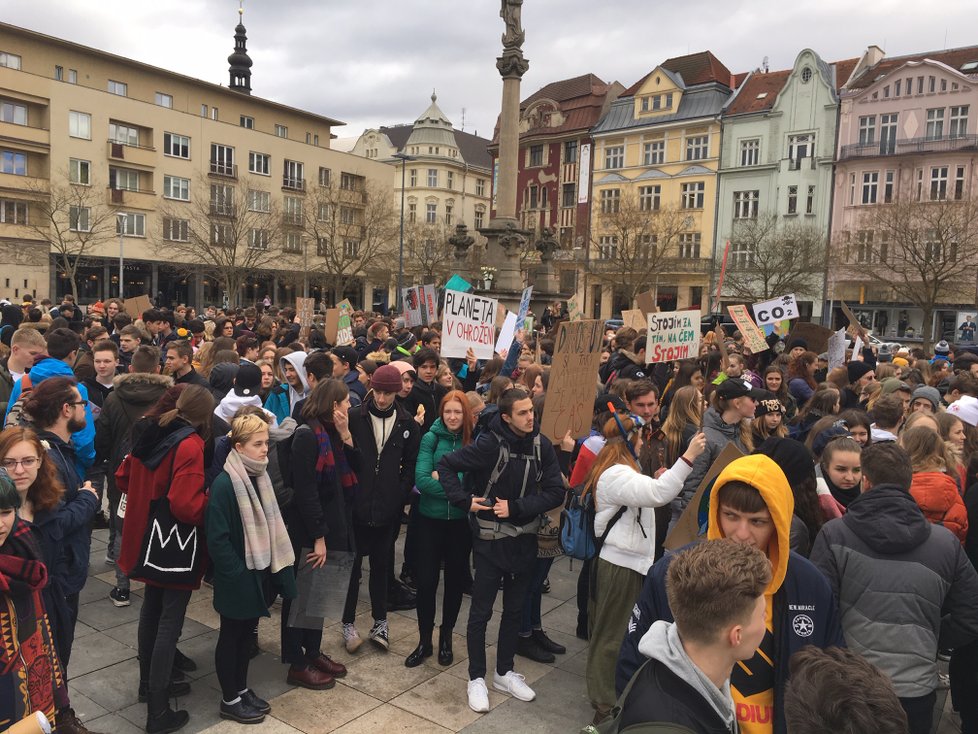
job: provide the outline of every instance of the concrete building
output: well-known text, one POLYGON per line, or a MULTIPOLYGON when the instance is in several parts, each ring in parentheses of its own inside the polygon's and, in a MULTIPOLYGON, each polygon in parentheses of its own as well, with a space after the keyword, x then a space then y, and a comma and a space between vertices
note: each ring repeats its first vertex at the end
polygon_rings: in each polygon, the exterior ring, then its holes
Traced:
POLYGON ((592 194, 595 203, 591 218, 590 269, 584 312, 603 319, 630 307, 633 293, 653 288, 660 311, 705 307, 712 262, 717 175, 721 143, 721 112, 738 80, 711 52, 705 51, 665 61, 622 93, 592 131, 595 149, 592 194))
MULTIPOLYGON (((580 304, 584 294, 584 271, 587 261, 591 204, 591 181, 593 142, 590 131, 625 87, 618 82, 606 83, 592 73, 576 77, 550 83, 523 100, 520 106, 520 126, 517 189, 517 207, 520 226, 531 233, 530 248, 539 240, 546 228, 551 232, 561 247, 555 254, 559 291, 564 294, 575 294, 580 304)), ((498 125, 490 151, 494 157, 498 156, 498 125)))
MULTIPOLYGON (((245 26, 237 25, 227 86, 205 82, 102 51, 6 24, 0 24, 0 209, 5 215, 0 220, 0 294, 13 298, 25 293, 59 296, 71 290, 63 258, 55 258, 55 229, 61 230, 78 257, 76 278, 82 303, 117 295, 120 239, 125 259, 124 296, 162 293, 164 302, 211 303, 258 300, 266 294, 282 304, 300 295, 303 273, 312 296, 319 296, 322 254, 341 246, 354 260, 360 243, 355 229, 372 189, 390 191, 393 171, 384 163, 330 150, 330 142, 337 120, 251 95, 251 61, 247 54, 245 26), (269 253, 256 268, 246 268, 239 294, 225 294, 210 267, 187 268, 187 244, 197 238, 238 256, 252 249, 269 253), (351 227, 340 241, 312 240, 305 223, 314 216, 341 216, 341 211, 308 213, 318 190, 339 189, 351 227), (245 225, 244 210, 264 218, 232 241, 232 229, 245 225), (44 227, 44 210, 70 202, 44 227), (199 221, 201 210, 213 221, 199 221)), ((388 261, 383 266, 350 264, 344 293, 358 306, 385 305, 391 285, 388 261)))
MULTIPOLYGON (((865 278, 862 269, 887 261, 887 232, 878 227, 886 211, 899 212, 907 202, 927 202, 936 209, 951 201, 974 200, 978 184, 976 111, 978 107, 978 46, 888 58, 874 45, 870 47, 842 91, 832 220, 828 299, 847 301, 866 326, 882 335, 900 338, 922 333, 923 311, 901 297, 890 286, 865 278)), ((975 314, 975 265, 970 263, 958 282, 939 282, 939 305, 933 316, 934 339, 954 338, 962 316, 975 314)), ((921 256, 941 257, 935 242, 929 245, 926 231, 921 233, 921 256)), ((966 257, 974 257, 973 245, 969 245, 966 257)))
POLYGON ((724 107, 714 256, 717 277, 728 240, 727 269, 721 305, 775 297, 782 293, 764 293, 765 288, 794 290, 803 317, 821 317, 823 299, 825 250, 829 232, 839 88, 847 81, 858 59, 829 64, 808 48, 799 53, 792 69, 780 71, 757 70, 750 73, 724 107), (799 255, 791 249, 792 242, 803 248, 804 262, 794 261, 799 255))
POLYGON ((485 240, 475 230, 488 224, 491 192, 491 159, 487 150, 490 140, 455 128, 437 103, 437 96, 433 91, 430 104, 414 123, 381 127, 364 131, 351 149, 352 153, 394 168, 394 193, 399 207, 403 181, 405 242, 404 263, 405 285, 434 283, 443 284, 460 265, 454 259, 454 251, 447 241, 460 223, 466 225, 477 243, 484 246, 485 240), (394 155, 406 155, 406 160, 394 155))

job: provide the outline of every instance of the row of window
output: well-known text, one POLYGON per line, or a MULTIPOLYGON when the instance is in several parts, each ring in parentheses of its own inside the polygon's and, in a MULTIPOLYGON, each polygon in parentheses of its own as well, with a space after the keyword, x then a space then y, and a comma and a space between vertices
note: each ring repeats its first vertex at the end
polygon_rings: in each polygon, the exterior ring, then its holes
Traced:
MULTIPOLYGON (((850 232, 844 232, 846 261, 864 264, 886 264, 889 254, 889 233, 881 232, 878 238, 873 230, 859 230, 853 239, 850 232)), ((943 236, 937 230, 931 229, 919 233, 922 244, 920 254, 924 260, 936 263, 943 262, 956 262, 958 258, 958 243, 943 236)))
MULTIPOLYGON (((758 215, 760 199, 758 190, 733 191, 733 219, 756 219, 758 215)), ((799 213, 799 189, 797 185, 787 186, 787 198, 786 215, 794 215, 799 213)), ((816 186, 810 184, 807 188, 807 194, 804 211, 805 215, 815 215, 816 186)))
MULTIPOLYGON (((885 99, 893 97, 897 98, 951 91, 959 91, 959 83, 954 80, 949 83, 947 79, 938 79, 933 75, 926 77, 922 76, 910 77, 895 80, 891 85, 885 85, 882 90, 882 97, 885 99)), ((960 70, 965 71, 974 71, 976 67, 966 63, 960 70)), ((879 99, 881 93, 877 91, 872 94, 872 99, 879 99)))
MULTIPOLYGON (((440 178, 438 169, 430 168, 426 170, 426 187, 431 188, 438 188, 440 178)), ((409 186, 415 189, 418 185, 419 177, 419 170, 413 168, 408 171, 409 186)), ((476 181, 476 196, 486 196, 486 180, 479 177, 476 181)), ((446 171, 445 188, 451 190, 455 190, 455 173, 452 171, 446 171)))
MULTIPOLYGON (((944 200, 950 198, 960 200, 964 197, 966 178, 966 165, 955 166, 953 181, 950 177, 951 170, 948 165, 929 167, 929 179, 925 179, 926 170, 922 168, 917 169, 915 173, 913 193, 917 201, 927 198, 933 201, 944 200), (925 183, 929 183, 929 188, 925 188, 925 183)), ((873 205, 879 203, 892 203, 896 195, 897 175, 894 170, 882 171, 882 180, 880 171, 867 171, 862 173, 861 188, 857 189, 857 173, 850 174, 849 205, 873 205)))
MULTIPOLYGON (((424 216, 424 224, 434 224, 438 223, 438 204, 433 202, 427 202, 425 205, 424 216)), ((454 209, 454 203, 444 203, 444 222, 446 226, 454 226, 455 222, 454 209)), ((413 224, 418 222, 418 210, 417 203, 413 202, 408 202, 407 221, 413 224)), ((481 206, 477 206, 474 213, 474 225, 476 229, 483 227, 485 214, 485 208, 481 206)))
MULTIPOLYGON (((685 155, 684 160, 689 161, 704 160, 710 157, 709 148, 709 135, 697 135, 685 137, 685 155)), ((665 140, 650 141, 643 144, 643 165, 659 165, 665 163, 665 140)), ((610 170, 621 169, 625 167, 625 145, 614 145, 604 147, 604 168, 610 170)))
MULTIPOLYGON (((684 209, 704 209, 705 182, 683 183, 681 187, 680 207, 684 209)), ((661 203, 661 185, 649 185, 638 188, 638 199, 640 209, 644 211, 656 211, 660 209, 661 203)), ((601 214, 611 214, 619 212, 621 208, 621 189, 601 189, 600 196, 601 214)))
MULTIPOLYGON (((815 156, 815 133, 802 133, 788 136, 787 144, 787 158, 792 161, 798 161, 815 156)), ((740 152, 740 165, 745 167, 759 165, 761 161, 761 142, 760 138, 741 139, 739 148, 740 152)))
MULTIPOLYGON (((943 138, 958 138, 967 135, 969 112, 969 105, 945 107, 926 109, 925 139, 930 140, 939 140, 943 138)), ((893 153, 897 136, 898 113, 886 113, 878 115, 870 115, 860 116, 858 120, 858 143, 864 145, 872 145, 879 141, 882 153, 893 153), (877 127, 877 117, 880 123, 877 127)))
MULTIPOLYGON (((540 167, 545 165, 545 147, 542 143, 529 146, 527 153, 528 157, 526 162, 528 167, 540 167)), ((579 146, 576 140, 565 141, 563 145, 563 164, 569 164, 577 163, 579 146)))
MULTIPOLYGON (((699 259, 701 249, 701 233, 681 233, 678 237, 678 245, 676 256, 681 259, 699 259)), ((618 250, 620 242, 616 235, 608 235, 599 237, 597 249, 598 260, 616 260, 618 256, 618 250)), ((639 236, 638 245, 644 246, 644 250, 640 250, 650 257, 657 245, 657 235, 647 234, 639 236)))

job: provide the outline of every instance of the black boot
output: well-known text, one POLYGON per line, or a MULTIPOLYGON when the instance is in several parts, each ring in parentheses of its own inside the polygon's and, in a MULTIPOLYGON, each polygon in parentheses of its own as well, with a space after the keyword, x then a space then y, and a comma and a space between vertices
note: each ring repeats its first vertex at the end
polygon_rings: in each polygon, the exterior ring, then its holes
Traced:
MULTIPOLYGON (((175 681, 171 679, 167 691, 167 697, 177 697, 186 695, 190 693, 191 689, 190 683, 185 681, 175 681)), ((138 702, 143 703, 148 701, 148 694, 149 690, 147 681, 140 681, 138 692, 138 702)))
POLYGON ((440 631, 438 654, 438 663, 443 666, 448 666, 453 663, 452 634, 451 630, 446 631, 443 627, 440 631))
POLYGON ((542 663, 555 663, 555 656, 544 648, 531 636, 526 637, 520 636, 517 645, 516 654, 534 661, 542 663))
POLYGON ((551 653, 562 655, 566 653, 566 648, 548 637, 542 629, 537 630, 533 630, 531 634, 532 638, 544 649, 551 653))
POLYGON ((148 734, 167 734, 178 730, 189 722, 189 713, 185 711, 175 711, 170 708, 167 693, 163 692, 149 692, 148 697, 148 715, 145 729, 148 734))
POLYGON ((433 654, 433 650, 430 638, 426 641, 422 640, 416 648, 406 659, 404 665, 410 669, 416 667, 433 654))
POLYGON ((195 662, 184 654, 179 649, 175 649, 174 666, 180 670, 186 672, 193 672, 197 670, 197 666, 195 662))

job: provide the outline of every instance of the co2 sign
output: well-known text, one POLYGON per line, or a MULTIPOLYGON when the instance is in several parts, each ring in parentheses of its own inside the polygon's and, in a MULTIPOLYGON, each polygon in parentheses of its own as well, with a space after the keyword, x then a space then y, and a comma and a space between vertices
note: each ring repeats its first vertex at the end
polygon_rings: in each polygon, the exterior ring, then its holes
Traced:
POLYGON ((752 305, 757 326, 772 324, 776 322, 798 318, 799 314, 794 293, 752 305))

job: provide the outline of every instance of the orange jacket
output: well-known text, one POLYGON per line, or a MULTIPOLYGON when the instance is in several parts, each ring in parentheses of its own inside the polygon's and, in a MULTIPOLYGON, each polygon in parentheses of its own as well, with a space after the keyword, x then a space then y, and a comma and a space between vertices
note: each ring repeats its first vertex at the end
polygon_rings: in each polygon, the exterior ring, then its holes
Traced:
POLYGON ((963 544, 967 536, 968 526, 967 511, 956 484, 952 478, 943 472, 931 471, 929 472, 918 472, 913 474, 910 492, 928 520, 933 523, 942 525, 955 534, 963 544))

